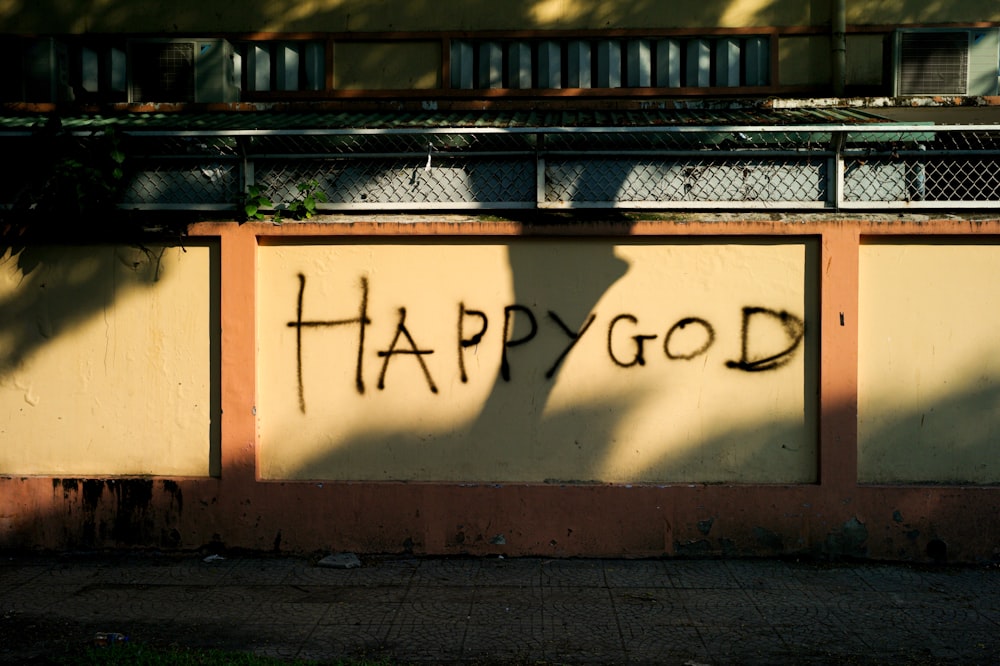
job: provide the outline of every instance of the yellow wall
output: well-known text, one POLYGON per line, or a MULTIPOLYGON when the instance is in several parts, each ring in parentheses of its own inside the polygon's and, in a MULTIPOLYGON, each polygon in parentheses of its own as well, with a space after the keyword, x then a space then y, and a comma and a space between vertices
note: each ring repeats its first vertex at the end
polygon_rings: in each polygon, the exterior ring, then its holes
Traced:
MULTIPOLYGON (((183 0, 150 3, 137 0, 0 0, 0 31, 48 33, 116 32, 257 31, 354 31, 526 29, 566 29, 788 26, 829 24, 830 0, 710 0, 684 4, 646 0, 621 3, 604 0, 512 0, 505 2, 458 0, 431 3, 425 0, 310 0, 305 2, 248 0, 242 2, 183 0)), ((992 0, 868 0, 848 3, 848 23, 894 26, 903 23, 1000 21, 1000 7, 992 0)))
MULTIPOLYGON (((748 314, 746 359, 752 361, 784 351, 796 340, 796 321, 815 319, 814 245, 795 242, 713 242, 657 241, 617 243, 605 240, 567 239, 496 242, 364 242, 262 246, 258 266, 258 401, 260 474, 269 479, 445 480, 462 481, 701 481, 812 482, 816 476, 816 338, 812 332, 773 368, 752 373, 726 365, 743 357, 744 307, 790 313, 784 323, 773 313, 748 314), (538 329, 531 341, 507 349, 509 381, 502 376, 505 307, 516 304, 531 309, 538 329), (549 312, 574 333, 595 317, 551 378, 545 377, 572 340, 549 312), (674 330, 669 343, 673 361, 665 353, 664 339, 678 321, 700 317, 714 329, 714 342, 703 352, 709 329, 696 321, 674 330), (636 336, 655 336, 643 342, 643 364, 636 363, 636 336), (461 348, 481 330, 484 316, 488 324, 480 341, 461 348), (362 347, 360 321, 363 301, 367 320, 362 347)), ((513 342, 531 334, 528 315, 515 309, 507 339, 513 342)))
POLYGON ((1000 246, 972 243, 895 242, 866 244, 861 247, 859 332, 859 479, 864 482, 896 483, 903 482, 995 483, 1000 477, 1000 456, 998 452, 1000 385, 1000 246))
POLYGON ((151 246, 145 251, 136 248, 104 246, 30 248, 12 257, 9 250, 0 263, 0 475, 141 475, 154 474, 203 476, 218 472, 218 458, 213 426, 214 387, 218 360, 211 347, 218 315, 212 291, 215 250, 198 244, 184 248, 151 246))
POLYGON ((852 24, 882 24, 919 23, 928 24, 932 23, 1000 21, 1000 6, 992 0, 864 0, 864 1, 847 1, 847 23, 852 24))
POLYGON ((796 36, 794 37, 780 37, 779 42, 779 61, 780 85, 818 85, 830 81, 830 39, 826 36, 796 36))
POLYGON ((334 62, 334 87, 340 89, 428 89, 440 87, 441 55, 441 42, 419 42, 387 43, 346 41, 336 44, 334 62))
POLYGON ((822 24, 828 20, 828 0, 711 0, 683 5, 645 0, 634 2, 611 2, 607 0, 510 0, 506 2, 459 0, 432 3, 425 0, 313 0, 305 2, 249 0, 242 2, 181 0, 153 3, 130 0, 90 0, 73 2, 45 0, 0 0, 0 18, 6 30, 17 32, 78 32, 291 31, 354 31, 526 29, 560 29, 676 27, 738 27, 780 25, 822 24))
POLYGON ((883 35, 878 34, 874 35, 848 35, 847 40, 846 63, 846 85, 878 85, 883 83, 884 74, 885 44, 887 38, 883 35))

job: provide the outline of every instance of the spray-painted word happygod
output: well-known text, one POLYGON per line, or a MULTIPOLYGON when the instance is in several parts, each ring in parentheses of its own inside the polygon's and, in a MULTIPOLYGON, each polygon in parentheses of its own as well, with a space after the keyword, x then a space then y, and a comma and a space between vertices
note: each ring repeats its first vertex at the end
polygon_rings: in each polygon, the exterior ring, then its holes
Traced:
MULTIPOLYGON (((777 369, 788 362, 801 345, 805 330, 805 322, 793 314, 757 306, 743 306, 741 310, 741 347, 739 359, 726 361, 727 368, 747 372, 759 372, 777 369), (786 341, 777 349, 753 350, 749 339, 750 323, 756 318, 768 318, 778 322, 784 331, 786 341)), ((369 280, 365 277, 360 278, 360 299, 356 314, 347 318, 327 320, 309 320, 304 317, 305 275, 299 274, 296 320, 287 322, 287 326, 295 329, 300 410, 305 411, 303 372, 303 333, 306 329, 353 326, 357 332, 357 350, 355 366, 355 385, 358 393, 365 394, 364 367, 367 328, 373 323, 368 314, 369 280)), ((656 332, 641 332, 639 320, 631 314, 619 314, 611 319, 605 331, 607 352, 610 362, 621 368, 644 366, 653 343, 661 337, 656 332), (622 351, 622 340, 626 341, 627 352, 622 351)), ((683 317, 667 328, 659 345, 666 359, 685 361, 705 355, 715 342, 715 330, 709 322, 699 317, 683 317), (675 340, 679 332, 700 330, 699 343, 678 345, 675 340)), ((400 306, 393 335, 389 343, 375 353, 382 360, 376 388, 384 391, 390 362, 398 356, 412 356, 421 368, 430 392, 437 393, 438 389, 431 372, 422 357, 436 353, 435 349, 421 347, 406 325, 407 309, 400 306)), ((499 367, 502 380, 511 382, 511 368, 507 350, 531 342, 538 333, 540 325, 537 313, 529 307, 515 303, 503 307, 499 367), (526 331, 514 335, 514 323, 519 318, 526 331)), ((465 364, 465 350, 480 344, 490 326, 489 316, 482 310, 467 307, 464 302, 457 305, 457 332, 454 349, 457 354, 457 369, 462 383, 468 382, 465 364)), ((577 344, 592 328, 598 315, 591 313, 578 330, 573 330, 555 311, 547 310, 544 316, 567 337, 565 346, 545 372, 545 379, 552 379, 565 359, 577 344)))

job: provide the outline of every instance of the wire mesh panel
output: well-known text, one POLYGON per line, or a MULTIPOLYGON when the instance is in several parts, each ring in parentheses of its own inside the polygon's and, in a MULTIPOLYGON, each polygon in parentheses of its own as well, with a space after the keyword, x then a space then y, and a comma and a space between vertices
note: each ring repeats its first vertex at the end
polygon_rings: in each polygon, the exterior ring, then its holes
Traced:
POLYGON ((455 204, 513 206, 533 204, 535 199, 534 163, 530 160, 449 158, 445 159, 351 159, 295 161, 285 160, 258 160, 255 164, 256 183, 275 204, 289 203, 300 197, 299 185, 316 181, 318 191, 326 194, 327 202, 319 208, 361 207, 377 207, 386 205, 439 206, 455 204))
POLYGON ((673 160, 585 159, 546 161, 546 202, 588 202, 647 203, 724 202, 813 203, 821 207, 826 199, 828 169, 824 160, 715 159, 711 160, 687 159, 673 160))
POLYGON ((219 162, 159 161, 148 160, 132 173, 123 197, 123 205, 130 207, 176 207, 185 206, 193 208, 209 206, 217 207, 235 206, 239 192, 239 171, 236 164, 219 162))
POLYGON ((934 127, 924 130, 854 133, 848 137, 844 158, 844 203, 859 205, 870 204, 942 207, 949 205, 982 206, 1000 203, 1000 131, 934 127))

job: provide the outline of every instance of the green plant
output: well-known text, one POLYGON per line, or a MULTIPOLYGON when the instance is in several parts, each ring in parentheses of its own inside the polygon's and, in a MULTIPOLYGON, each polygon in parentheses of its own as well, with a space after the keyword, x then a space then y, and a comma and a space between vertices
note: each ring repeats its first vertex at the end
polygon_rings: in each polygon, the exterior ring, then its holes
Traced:
POLYGON ((251 185, 241 197, 242 203, 242 213, 245 220, 263 220, 265 216, 261 209, 274 207, 272 202, 266 197, 261 189, 255 185, 251 185))
POLYGON ((59 137, 50 148, 53 160, 51 174, 46 184, 44 193, 36 198, 36 208, 53 212, 83 215, 95 213, 107 213, 113 210, 120 199, 124 186, 124 172, 125 154, 121 145, 121 140, 109 126, 102 134, 88 143, 78 143, 69 137, 59 137))
MULTIPOLYGON (((296 186, 299 194, 299 198, 294 200, 288 204, 285 210, 286 214, 293 219, 298 220, 308 219, 316 215, 318 203, 325 202, 328 200, 326 194, 320 190, 318 181, 314 179, 307 182, 300 183, 296 186)), ((275 216, 275 221, 280 221, 280 210, 275 216)))

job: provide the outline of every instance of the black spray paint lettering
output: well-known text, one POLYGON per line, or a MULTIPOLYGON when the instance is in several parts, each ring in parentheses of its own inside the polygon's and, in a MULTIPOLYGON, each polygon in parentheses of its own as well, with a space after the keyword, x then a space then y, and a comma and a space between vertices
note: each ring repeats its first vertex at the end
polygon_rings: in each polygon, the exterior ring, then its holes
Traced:
POLYGON ((414 356, 419 363, 432 393, 437 393, 438 390, 424 361, 422 356, 432 354, 433 350, 419 349, 405 325, 406 309, 402 307, 399 310, 400 317, 393 340, 388 350, 377 352, 378 356, 385 358, 379 378, 378 387, 382 391, 385 387, 385 378, 390 360, 393 356, 401 354, 414 356), (404 336, 409 344, 409 349, 397 349, 397 345, 401 336, 404 336))
POLYGON ((570 343, 560 355, 552 366, 545 374, 546 379, 551 379, 555 374, 562 362, 595 320, 597 315, 592 313, 580 330, 576 333, 564 323, 555 312, 549 310, 548 315, 563 331, 571 339, 570 343))
POLYGON ((533 313, 528 307, 516 304, 504 307, 504 313, 503 342, 501 354, 501 375, 504 380, 509 382, 511 377, 507 351, 510 348, 524 344, 534 338, 538 330, 537 321, 533 313), (512 317, 515 312, 521 312, 526 316, 530 324, 530 331, 525 335, 515 340, 509 339, 512 317))
POLYGON ((726 366, 730 368, 742 370, 748 372, 758 372, 776 369, 784 365, 790 361, 793 353, 801 343, 805 332, 805 321, 785 311, 777 311, 760 307, 744 307, 742 311, 741 357, 739 361, 727 361, 726 366), (788 347, 774 354, 759 354, 752 356, 750 351, 749 338, 750 324, 754 317, 762 316, 776 319, 781 325, 789 341, 788 347))
POLYGON ((691 360, 707 352, 710 347, 714 344, 715 338, 715 333, 713 328, 708 322, 703 319, 695 317, 689 317, 680 320, 671 327, 665 336, 664 345, 664 352, 668 359, 675 360, 691 360), (671 351, 671 341, 676 333, 684 330, 693 325, 698 325, 704 329, 706 336, 705 342, 701 346, 693 351, 685 353, 676 353, 671 351))
POLYGON ((646 362, 644 355, 644 341, 656 339, 657 335, 633 335, 632 338, 635 343, 635 353, 630 361, 622 361, 615 355, 613 346, 614 334, 616 326, 620 321, 627 321, 633 324, 638 324, 638 320, 635 316, 628 314, 621 314, 612 319, 608 329, 608 339, 607 346, 609 355, 612 361, 620 367, 625 368, 632 367, 637 365, 644 366, 646 362))
MULTIPOLYGON (((726 361, 726 368, 748 372, 760 372, 778 369, 789 362, 804 339, 805 322, 791 313, 757 306, 742 307, 741 359, 726 361), (768 321, 779 324, 787 340, 786 346, 778 351, 755 348, 751 345, 753 322, 766 326, 768 321)), ((300 410, 305 414, 306 406, 303 373, 303 329, 358 325, 358 335, 355 384, 358 394, 364 394, 363 365, 366 329, 372 323, 368 316, 369 281, 365 276, 360 279, 361 297, 357 317, 333 320, 305 320, 304 312, 305 275, 298 274, 299 287, 296 319, 286 324, 296 329, 296 354, 299 402, 300 410)), ((686 317, 677 321, 666 331, 662 347, 666 358, 673 361, 691 360, 706 354, 716 341, 715 329, 707 320, 697 317, 686 317)), ((614 365, 625 369, 647 365, 645 342, 657 339, 659 335, 646 333, 628 333, 620 329, 630 323, 633 330, 640 325, 638 318, 631 314, 619 314, 610 320, 607 335, 607 352, 614 365), (614 342, 626 334, 631 338, 634 348, 630 358, 621 358, 614 342)), ((500 347, 500 374, 505 382, 512 381, 508 350, 528 343, 539 334, 539 325, 532 308, 519 304, 504 306, 504 323, 500 347), (514 321, 518 315, 528 323, 528 331, 512 339, 514 321)), ((431 393, 439 392, 423 356, 432 354, 435 350, 420 348, 406 326, 406 308, 400 307, 395 333, 388 349, 376 352, 383 361, 377 387, 384 391, 389 362, 397 355, 413 356, 419 363, 431 393)), ((488 317, 484 311, 467 308, 464 302, 459 304, 457 330, 458 369, 462 383, 468 383, 463 351, 482 342, 488 330, 488 317), (468 319, 478 319, 480 325, 475 333, 468 335, 466 325, 468 319)), ((571 340, 545 374, 545 379, 552 380, 559 368, 598 317, 593 312, 575 333, 555 311, 548 310, 548 317, 571 340)))
POLYGON ((458 361, 460 373, 460 379, 462 383, 467 383, 468 379, 465 367, 463 350, 467 348, 475 346, 479 344, 486 332, 488 325, 488 318, 483 311, 466 309, 464 302, 459 304, 458 331, 458 361), (464 328, 464 324, 466 316, 478 317, 482 325, 479 331, 470 338, 465 338, 464 328))
POLYGON ((302 341, 303 328, 322 328, 358 324, 359 332, 355 379, 356 388, 359 394, 364 394, 365 390, 363 378, 363 363, 366 326, 371 324, 371 320, 367 318, 368 296, 368 281, 367 277, 361 277, 360 282, 362 292, 358 316, 356 318, 337 320, 320 320, 308 321, 304 320, 304 295, 306 283, 306 277, 299 272, 298 277, 299 285, 296 320, 286 325, 296 328, 296 344, 298 395, 300 411, 305 414, 306 408, 303 374, 302 341))

